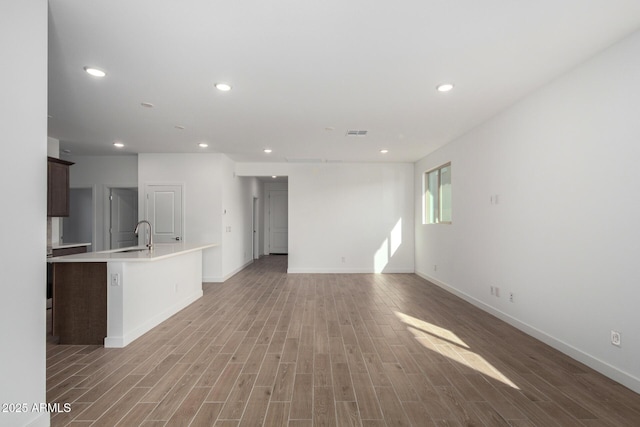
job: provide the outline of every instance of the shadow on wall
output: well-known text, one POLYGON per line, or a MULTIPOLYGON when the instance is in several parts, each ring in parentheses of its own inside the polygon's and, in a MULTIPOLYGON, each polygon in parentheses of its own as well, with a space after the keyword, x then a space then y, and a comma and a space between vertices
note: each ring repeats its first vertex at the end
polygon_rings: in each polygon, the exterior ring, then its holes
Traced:
POLYGON ((382 273, 394 255, 402 244, 402 218, 399 218, 395 225, 387 237, 383 241, 379 248, 374 255, 374 273, 382 273))

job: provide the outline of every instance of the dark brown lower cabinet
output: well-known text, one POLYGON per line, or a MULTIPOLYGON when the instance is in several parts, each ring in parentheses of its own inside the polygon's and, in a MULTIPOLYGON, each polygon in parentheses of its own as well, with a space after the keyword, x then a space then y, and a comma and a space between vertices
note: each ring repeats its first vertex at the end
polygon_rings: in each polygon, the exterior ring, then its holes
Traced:
POLYGON ((107 334, 107 263, 53 263, 53 276, 52 319, 53 335, 59 337, 59 344, 90 345, 104 345, 104 339, 107 334))
MULTIPOLYGON (((60 248, 56 248, 52 250, 51 256, 53 257, 69 255, 87 252, 87 246, 73 246, 75 247, 60 248)), ((47 299, 52 298, 52 271, 53 265, 51 263, 47 263, 47 286, 46 290, 47 294, 47 299)))

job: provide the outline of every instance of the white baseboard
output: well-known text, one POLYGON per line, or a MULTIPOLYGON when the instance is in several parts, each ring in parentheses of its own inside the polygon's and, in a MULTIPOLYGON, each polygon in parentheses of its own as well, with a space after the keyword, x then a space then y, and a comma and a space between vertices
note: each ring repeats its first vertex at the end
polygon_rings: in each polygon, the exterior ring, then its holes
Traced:
POLYGON ((619 383, 640 394, 640 379, 609 364, 579 349, 540 330, 461 291, 422 272, 416 271, 416 275, 459 297, 484 311, 489 313, 518 329, 578 361, 586 365, 619 383))
POLYGON ((224 282, 247 267, 247 266, 251 265, 255 260, 251 259, 241 266, 229 273, 223 276, 209 276, 203 277, 203 282, 208 283, 222 283, 224 282))
POLYGON ((235 275, 253 263, 253 259, 250 259, 250 260, 246 262, 242 265, 231 272, 223 276, 223 282, 227 280, 235 275))
MULTIPOLYGON (((377 273, 369 268, 288 268, 287 273, 290 274, 374 274, 377 273)), ((396 268, 392 269, 386 269, 380 274, 391 274, 414 273, 413 268, 396 268)))

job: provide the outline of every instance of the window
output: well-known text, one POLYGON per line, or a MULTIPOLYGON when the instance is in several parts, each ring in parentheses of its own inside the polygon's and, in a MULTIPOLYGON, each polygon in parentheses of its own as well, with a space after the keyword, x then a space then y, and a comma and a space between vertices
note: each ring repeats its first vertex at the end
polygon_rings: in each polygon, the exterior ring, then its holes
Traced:
POLYGON ((448 223, 452 223, 452 203, 451 164, 448 163, 425 173, 424 180, 424 213, 423 224, 448 223))

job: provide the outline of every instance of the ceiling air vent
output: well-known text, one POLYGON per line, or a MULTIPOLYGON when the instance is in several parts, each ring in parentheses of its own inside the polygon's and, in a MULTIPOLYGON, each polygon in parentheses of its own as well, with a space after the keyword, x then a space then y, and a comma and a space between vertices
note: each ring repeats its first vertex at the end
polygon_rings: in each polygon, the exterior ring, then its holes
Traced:
POLYGON ((366 136, 368 131, 366 130, 348 130, 346 134, 346 136, 356 136, 361 137, 366 136))

